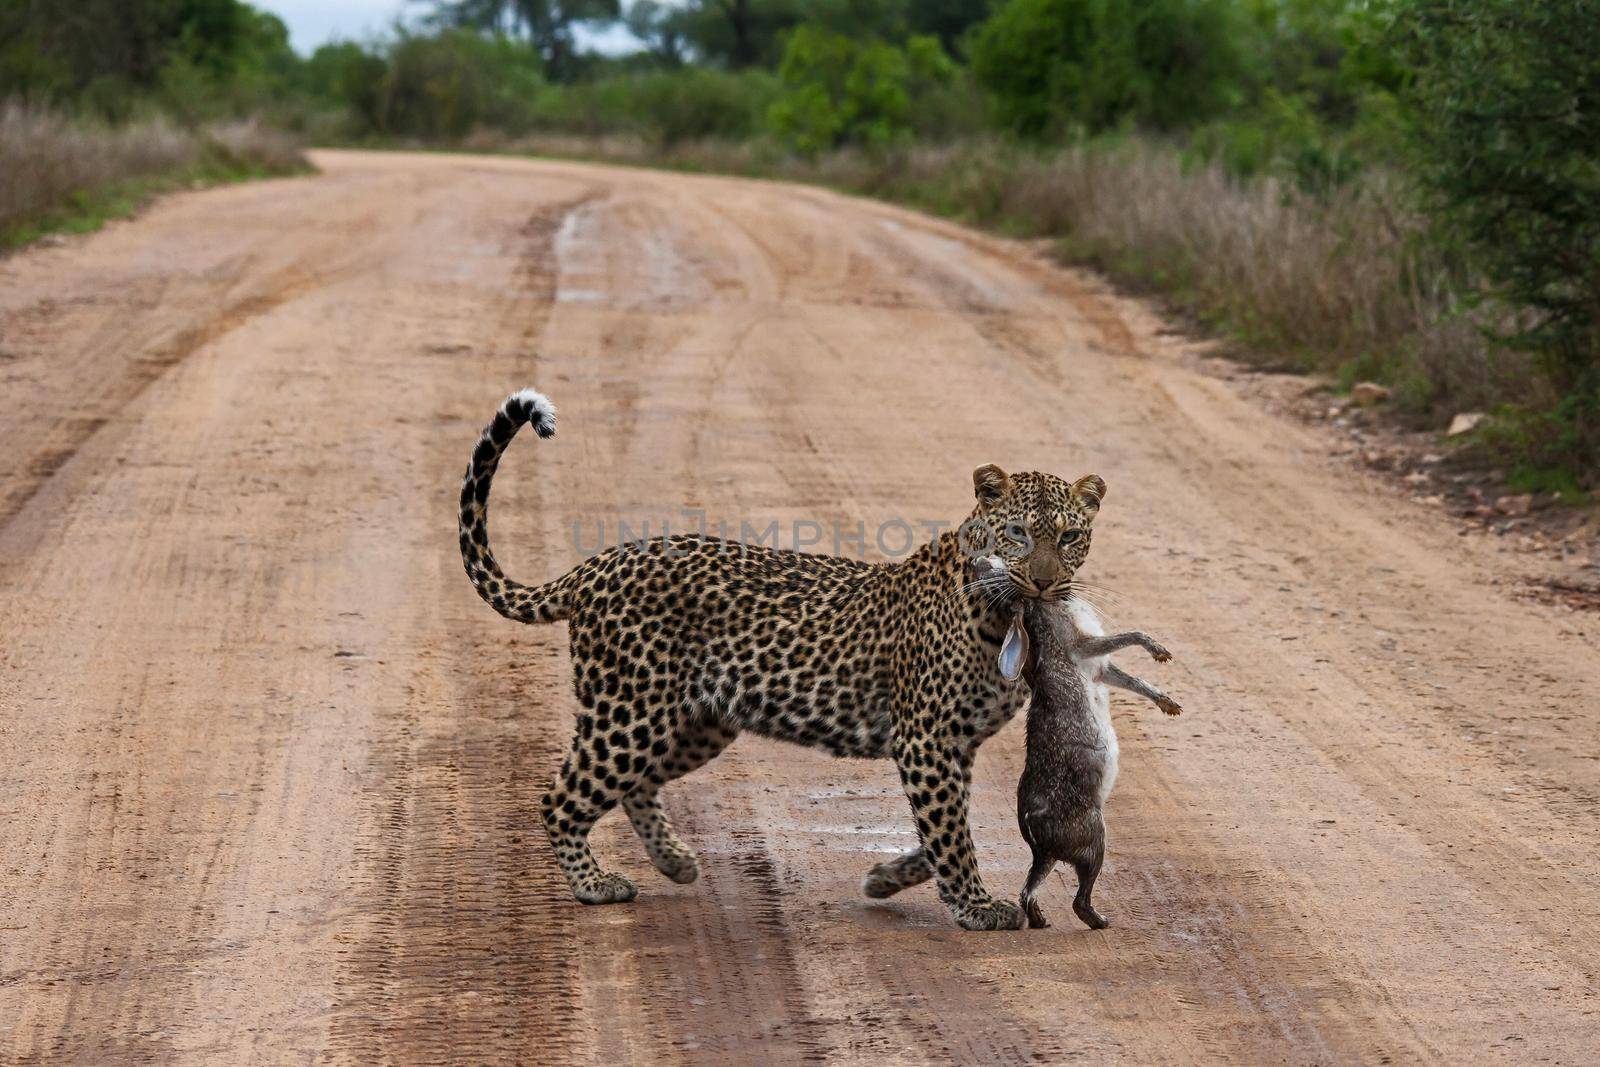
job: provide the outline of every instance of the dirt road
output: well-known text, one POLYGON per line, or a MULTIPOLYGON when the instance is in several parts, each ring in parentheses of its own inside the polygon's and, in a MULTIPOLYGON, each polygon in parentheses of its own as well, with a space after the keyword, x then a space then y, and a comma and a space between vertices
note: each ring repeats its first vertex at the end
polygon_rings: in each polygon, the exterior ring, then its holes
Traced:
MULTIPOLYGON (((782 185, 490 158, 322 153, 320 176, 185 194, 98 235, 0 262, 0 1059, 18 1062, 1045 1063, 1086 1062, 1593 1062, 1600 1053, 1600 921, 1591 902, 1600 872, 1600 620, 1510 598, 1506 560, 1385 487, 1328 462, 1321 438, 1244 400, 1137 307, 1014 246, 879 205, 782 185), (954 520, 967 513, 974 465, 1104 475, 1110 487, 1086 576, 1120 592, 1114 618, 1161 634, 1178 658, 1146 672, 1190 709, 1177 721, 1119 700, 1124 770, 1110 805, 1111 855, 1096 898, 1116 924, 1102 933, 1073 924, 1059 875, 1043 902, 1060 921, 1051 931, 977 935, 956 930, 927 886, 880 905, 857 892, 866 867, 913 840, 906 804, 888 764, 844 762, 750 738, 666 794, 669 812, 702 858, 702 881, 678 887, 653 873, 623 819, 607 818, 595 847, 643 888, 634 906, 578 908, 552 865, 536 808, 573 721, 564 627, 517 628, 480 604, 460 571, 453 524, 459 476, 479 429, 508 389, 543 388, 562 406, 562 436, 512 448, 495 487, 495 546, 514 577, 544 581, 574 564, 599 523, 677 520, 686 505, 731 522, 954 520)), ((989 887, 1014 894, 1027 866, 1012 812, 1022 733, 1015 722, 983 751, 974 826, 989 887)))

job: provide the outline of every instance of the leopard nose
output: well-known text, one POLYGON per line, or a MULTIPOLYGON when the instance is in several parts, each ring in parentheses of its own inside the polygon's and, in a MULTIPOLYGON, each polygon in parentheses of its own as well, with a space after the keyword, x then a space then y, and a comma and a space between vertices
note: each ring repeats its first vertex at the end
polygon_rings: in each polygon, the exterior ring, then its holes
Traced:
POLYGON ((1053 554, 1042 552, 1036 552, 1030 561, 1030 576, 1038 587, 1042 589, 1047 587, 1055 581, 1060 573, 1059 561, 1053 554))

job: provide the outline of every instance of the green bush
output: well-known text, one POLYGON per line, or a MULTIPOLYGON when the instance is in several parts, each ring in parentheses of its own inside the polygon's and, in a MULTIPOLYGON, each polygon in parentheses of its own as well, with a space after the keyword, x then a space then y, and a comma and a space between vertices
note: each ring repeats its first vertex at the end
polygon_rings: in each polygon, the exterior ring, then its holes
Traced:
POLYGON ((437 140, 459 140, 477 128, 487 126, 513 134, 525 132, 534 124, 533 102, 542 85, 538 54, 530 45, 499 36, 490 36, 454 29, 434 36, 402 35, 389 52, 387 70, 379 90, 377 130, 386 134, 437 140))
POLYGON ((689 68, 678 71, 652 73, 632 80, 628 93, 636 106, 629 109, 644 134, 666 149, 682 142, 709 138, 731 140, 749 138, 757 132, 764 112, 774 95, 775 85, 770 75, 759 71, 736 73, 700 68, 689 68))
POLYGON ((1100 132, 1130 122, 1157 129, 1173 129, 1208 118, 1237 100, 1244 80, 1241 47, 1244 31, 1238 6, 1223 0, 1148 0, 1139 4, 1114 0, 1008 0, 977 31, 970 46, 972 73, 994 96, 1000 125, 1028 137, 1056 137, 1079 132, 1100 132))
POLYGON ((1560 401, 1553 411, 1565 428, 1546 425, 1541 433, 1553 457, 1591 466, 1600 458, 1600 32, 1600 0, 1403 0, 1393 8, 1395 37, 1413 77, 1408 94, 1417 148, 1415 170, 1425 186, 1438 230, 1464 244, 1486 279, 1485 294, 1504 301, 1513 309, 1512 324, 1501 336, 1510 345, 1535 353, 1560 401))
POLYGON ((340 42, 322 45, 306 60, 300 75, 302 86, 314 104, 337 111, 343 109, 346 113, 346 135, 358 137, 378 131, 383 120, 385 86, 388 64, 384 58, 353 42, 340 42))
POLYGON ((283 100, 298 63, 281 20, 237 0, 76 0, 68 5, 55 0, 0 0, 0 97, 20 97, 67 107, 114 121, 127 121, 156 109, 195 122, 268 109, 283 100))
POLYGON ((1193 131, 1188 144, 1195 157, 1220 164, 1233 177, 1246 178, 1265 173, 1277 174, 1293 182, 1300 191, 1323 196, 1354 178, 1361 167, 1358 158, 1344 145, 1345 137, 1319 123, 1309 99, 1305 95, 1288 96, 1269 86, 1256 110, 1246 116, 1217 120, 1193 131))
POLYGON ((955 79, 955 68, 935 37, 911 37, 903 49, 878 40, 859 40, 812 25, 803 25, 790 34, 778 73, 782 91, 767 111, 768 127, 795 150, 808 155, 849 144, 880 148, 908 136, 913 128, 913 98, 923 107, 931 91, 946 87, 955 79))
POLYGON ((530 104, 530 128, 535 131, 593 136, 628 134, 644 138, 658 149, 668 149, 686 140, 744 140, 759 133, 761 118, 776 89, 772 75, 756 70, 734 72, 697 68, 617 74, 590 82, 546 86, 530 104))

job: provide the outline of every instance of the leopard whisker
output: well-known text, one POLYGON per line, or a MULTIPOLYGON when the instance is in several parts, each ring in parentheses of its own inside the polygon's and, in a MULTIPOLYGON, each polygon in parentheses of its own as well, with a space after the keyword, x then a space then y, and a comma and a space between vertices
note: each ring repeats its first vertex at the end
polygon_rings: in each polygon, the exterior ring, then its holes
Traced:
POLYGON ((1071 582, 1072 586, 1092 590, 1107 596, 1124 601, 1128 599, 1127 595, 1118 590, 1103 584, 1074 577, 1071 582))

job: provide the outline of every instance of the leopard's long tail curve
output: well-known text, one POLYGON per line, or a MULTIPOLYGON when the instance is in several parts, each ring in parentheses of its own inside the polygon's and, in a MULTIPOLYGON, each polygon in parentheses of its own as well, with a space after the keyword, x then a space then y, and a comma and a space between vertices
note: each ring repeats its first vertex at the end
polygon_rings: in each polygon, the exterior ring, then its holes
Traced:
POLYGON ((505 577, 489 546, 487 519, 490 486, 502 454, 520 427, 529 422, 540 439, 553 437, 556 427, 556 408, 546 396, 528 388, 508 396, 480 437, 472 455, 462 487, 458 520, 461 553, 466 573, 480 596, 505 617, 524 623, 543 623, 567 618, 570 575, 535 588, 505 577))

